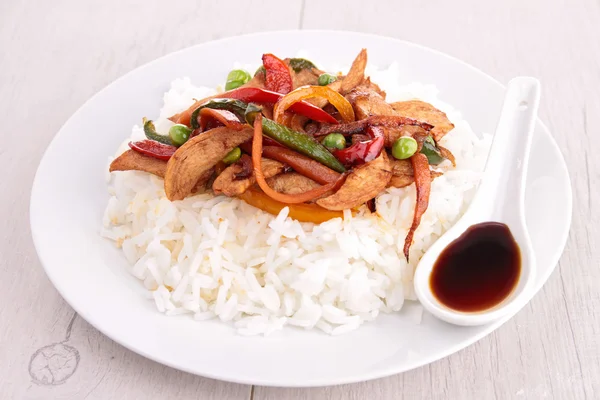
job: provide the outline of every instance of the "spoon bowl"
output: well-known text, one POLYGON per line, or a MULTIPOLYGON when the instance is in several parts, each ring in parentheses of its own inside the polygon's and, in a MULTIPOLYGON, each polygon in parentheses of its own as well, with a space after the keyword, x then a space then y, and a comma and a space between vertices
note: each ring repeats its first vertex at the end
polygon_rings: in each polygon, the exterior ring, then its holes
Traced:
POLYGON ((481 182, 470 206, 461 219, 434 243, 424 255, 417 266, 414 278, 415 292, 422 305, 435 316, 447 322, 463 326, 483 325, 498 319, 515 309, 519 308, 529 297, 536 268, 531 242, 525 222, 524 206, 525 182, 535 119, 539 105, 540 84, 537 79, 529 77, 518 77, 511 80, 508 86, 502 110, 481 182), (512 291, 503 300, 489 308, 473 312, 466 312, 453 309, 441 302, 434 294, 431 283, 431 275, 438 259, 443 251, 470 227, 483 222, 498 222, 507 225, 519 248, 521 261, 519 278, 512 291))

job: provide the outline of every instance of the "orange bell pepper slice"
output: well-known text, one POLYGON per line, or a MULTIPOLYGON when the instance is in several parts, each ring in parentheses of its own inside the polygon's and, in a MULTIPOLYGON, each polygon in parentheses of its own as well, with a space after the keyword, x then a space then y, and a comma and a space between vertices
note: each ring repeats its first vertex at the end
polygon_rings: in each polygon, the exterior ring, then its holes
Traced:
POLYGON ((278 123, 283 124, 285 111, 296 103, 308 98, 313 98, 317 97, 326 99, 330 103, 336 108, 344 122, 353 122, 355 119, 354 111, 349 101, 339 93, 326 86, 309 86, 299 88, 289 93, 283 97, 275 104, 273 112, 274 120, 278 123))

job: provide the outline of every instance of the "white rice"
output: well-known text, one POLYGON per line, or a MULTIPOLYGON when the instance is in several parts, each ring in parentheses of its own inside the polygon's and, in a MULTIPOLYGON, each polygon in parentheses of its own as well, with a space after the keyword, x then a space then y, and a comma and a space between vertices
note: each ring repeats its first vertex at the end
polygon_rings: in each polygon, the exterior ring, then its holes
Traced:
MULTIPOLYGON (((399 70, 395 63, 385 70, 369 69, 368 74, 388 93, 388 102, 416 98, 427 101, 446 112, 457 127, 441 142, 456 155, 457 168, 453 168, 447 162, 439 167, 446 173, 433 181, 429 206, 415 235, 408 265, 402 254, 405 236, 412 221, 415 199, 415 186, 388 189, 377 197, 377 215, 372 215, 363 208, 355 217, 348 211, 341 217, 316 225, 289 219, 287 207, 276 217, 248 205, 239 199, 203 194, 175 202, 166 199, 162 179, 146 173, 133 171, 112 173, 108 177, 110 198, 104 216, 102 235, 122 248, 133 275, 142 281, 159 311, 169 315, 187 314, 199 321, 216 318, 229 323, 242 335, 269 334, 288 325, 309 329, 316 328, 333 336, 357 329, 363 322, 375 319, 381 312, 388 313, 399 311, 407 300, 416 300, 412 284, 415 265, 430 245, 460 217, 470 202, 487 155, 490 137, 478 138, 456 110, 438 100, 435 86, 416 83, 405 86, 399 85, 399 70)), ((167 131, 170 123, 167 117, 188 107, 192 101, 214 93, 213 89, 193 86, 188 78, 174 80, 164 98, 164 105, 156 122, 158 131, 167 131)), ((143 139, 142 127, 136 126, 118 152, 125 151, 127 141, 143 139)), ((412 310, 410 320, 420 321, 421 310, 412 310)))

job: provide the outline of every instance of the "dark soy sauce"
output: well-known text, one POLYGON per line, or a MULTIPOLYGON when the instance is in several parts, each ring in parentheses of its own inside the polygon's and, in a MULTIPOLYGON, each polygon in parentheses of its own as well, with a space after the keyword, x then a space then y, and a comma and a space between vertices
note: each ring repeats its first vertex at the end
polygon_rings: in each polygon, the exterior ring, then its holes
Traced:
POLYGON ((465 312, 474 312, 481 311, 491 308, 500 303, 512 292, 519 279, 521 268, 521 259, 519 247, 508 227, 504 224, 496 222, 485 222, 471 226, 458 238, 449 244, 442 252, 434 265, 430 280, 430 284, 433 294, 441 303, 454 310, 465 312))

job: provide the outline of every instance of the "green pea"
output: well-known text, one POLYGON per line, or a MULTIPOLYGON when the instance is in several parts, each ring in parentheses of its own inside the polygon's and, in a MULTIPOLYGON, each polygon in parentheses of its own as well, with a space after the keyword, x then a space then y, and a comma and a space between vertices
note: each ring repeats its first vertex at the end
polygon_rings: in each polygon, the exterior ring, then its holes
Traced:
POLYGON ((320 86, 324 86, 328 85, 333 82, 337 80, 337 78, 333 75, 326 73, 324 73, 320 75, 318 79, 318 83, 320 86))
POLYGON ((326 135, 322 142, 323 145, 328 148, 337 149, 344 149, 346 144, 346 140, 344 136, 342 134, 338 133, 333 133, 326 135))
POLYGON ((417 151, 418 145, 415 139, 411 137, 401 137, 393 143, 392 150, 392 154, 395 158, 400 160, 409 158, 417 151))
POLYGON ((232 150, 224 157, 222 161, 226 164, 232 164, 238 161, 241 157, 242 153, 241 154, 241 150, 238 146, 232 150))
POLYGON ((173 144, 176 146, 180 146, 184 144, 188 140, 192 130, 186 126, 181 124, 177 124, 172 126, 169 130, 169 135, 173 144))
POLYGON ((233 70, 228 74, 226 83, 225 88, 227 90, 231 90, 243 85, 248 82, 251 78, 250 74, 244 70, 239 69, 237 70, 233 70))

